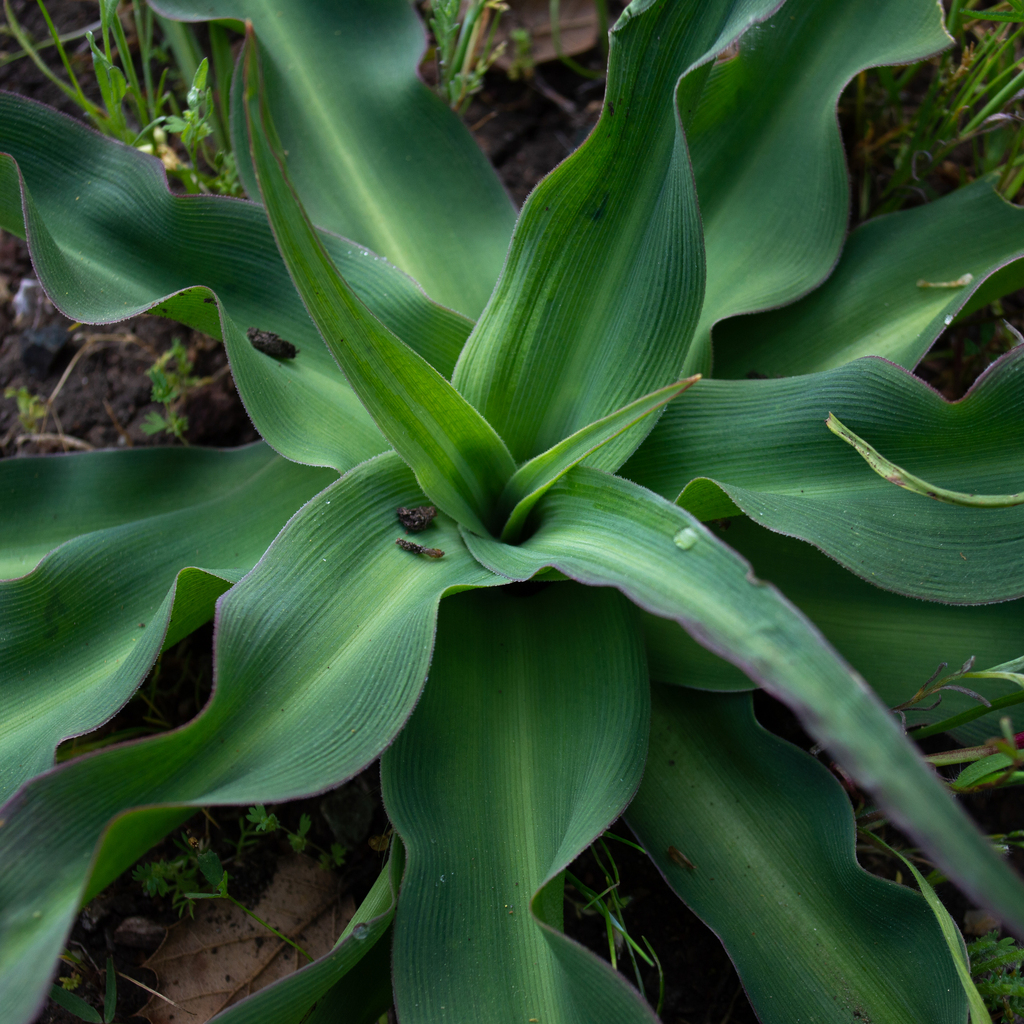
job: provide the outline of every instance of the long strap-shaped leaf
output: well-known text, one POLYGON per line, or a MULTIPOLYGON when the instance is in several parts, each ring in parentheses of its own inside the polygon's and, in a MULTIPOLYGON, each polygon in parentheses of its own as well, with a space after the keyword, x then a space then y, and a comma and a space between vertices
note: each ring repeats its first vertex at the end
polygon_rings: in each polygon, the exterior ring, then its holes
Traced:
POLYGON ((562 871, 617 815, 631 797, 643 771, 649 716, 649 687, 632 609, 619 594, 561 583, 528 597, 504 590, 458 595, 442 603, 430 680, 409 723, 382 759, 382 786, 388 812, 408 848, 408 865, 395 922, 394 979, 396 1007, 403 1024, 506 1024, 533 1020, 573 1024, 653 1024, 653 1014, 615 971, 561 934, 562 871))
POLYGON ((516 540, 531 510, 543 494, 568 470, 679 395, 699 379, 699 375, 658 390, 583 428, 550 449, 521 466, 507 484, 500 498, 499 511, 501 519, 508 514, 501 536, 502 541, 512 542, 516 540))
MULTIPOLYGON (((158 0, 152 5, 170 17, 193 21, 220 18, 251 19, 264 49, 269 104, 279 127, 295 185, 314 222, 371 247, 421 282, 433 298, 474 317, 480 312, 498 276, 515 220, 512 205, 479 147, 444 101, 425 86, 417 74, 426 43, 422 21, 405 0, 290 0, 285 7, 277 0, 158 0)), ((254 199, 259 192, 248 158, 248 143, 239 96, 232 95, 232 139, 242 181, 254 199)))
POLYGON ((952 42, 944 30, 942 12, 931 0, 845 0, 839 4, 814 0, 789 0, 769 21, 750 29, 734 58, 715 66, 688 130, 704 229, 707 258, 707 287, 700 322, 683 373, 710 370, 709 331, 723 317, 789 303, 821 282, 829 274, 842 248, 849 212, 848 176, 836 116, 836 103, 845 85, 860 70, 874 65, 912 63, 944 48, 952 42))
MULTIPOLYGON (((0 581, 29 574, 46 554, 65 542, 90 532, 131 524, 139 520, 178 511, 216 499, 241 486, 280 458, 266 444, 258 443, 228 450, 176 446, 106 450, 81 454, 73 458, 43 456, 0 460, 0 520, 10 528, 0 531, 0 581)), ((309 496, 335 478, 329 473, 313 473, 311 477, 322 481, 309 496)))
POLYGON ((1024 443, 1024 346, 1019 346, 990 366, 964 399, 951 404, 911 373, 879 358, 867 358, 818 374, 776 380, 700 381, 682 401, 669 406, 655 430, 622 471, 624 475, 673 499, 705 521, 742 511, 768 529, 805 539, 869 582, 911 596, 952 603, 980 603, 1024 596, 1024 507, 972 508, 925 500, 875 475, 856 452, 840 444, 823 426, 830 411, 899 465, 910 466, 927 481, 958 491, 994 495, 1018 492, 1024 473, 1020 456, 1024 443))
POLYGON ((512 579, 527 579, 547 565, 590 585, 618 587, 637 604, 660 617, 675 619, 704 645, 743 669, 751 678, 794 710, 809 733, 831 750, 835 757, 968 893, 997 912, 1015 928, 1024 930, 1024 886, 965 815, 862 679, 844 663, 813 626, 775 588, 756 579, 745 562, 678 507, 626 481, 578 466, 552 488, 537 506, 540 528, 518 548, 466 534, 470 550, 483 564, 512 579))
POLYGON ((246 104, 253 159, 269 219, 282 255, 300 295, 323 338, 381 431, 413 469, 427 495, 456 520, 485 533, 496 501, 515 467, 502 441, 480 414, 424 359, 393 335, 362 303, 329 258, 284 173, 280 155, 273 150, 273 126, 260 91, 258 57, 254 36, 250 32, 244 53, 246 104))
POLYGON ((11 1024, 30 1020, 46 990, 53 965, 85 891, 96 843, 110 818, 137 806, 154 808, 122 816, 113 826, 118 842, 104 845, 103 871, 107 880, 130 865, 153 842, 153 816, 168 826, 179 813, 160 807, 278 801, 315 793, 340 783, 374 759, 398 732, 418 698, 429 665, 438 601, 449 588, 487 586, 504 582, 473 561, 449 518, 438 516, 429 536, 446 554, 435 562, 398 549, 395 508, 423 503, 422 491, 396 453, 387 453, 355 469, 308 503, 287 525, 252 572, 218 603, 214 696, 202 715, 178 731, 89 755, 31 780, 0 812, 0 1005, 11 1024))
MULTIPOLYGON (((72 318, 87 323, 118 321, 148 309, 216 336, 223 336, 240 396, 264 440, 294 461, 346 470, 388 446, 346 382, 303 307, 278 252, 263 209, 254 204, 224 197, 173 195, 158 160, 98 134, 58 112, 22 97, 4 93, 0 97, 0 153, 0 199, 0 227, 27 239, 37 276, 55 304, 72 318), (244 333, 251 327, 273 331, 295 344, 299 354, 292 360, 276 360, 253 349, 244 333)), ((360 296, 390 328, 445 373, 450 372, 471 323, 429 301, 415 282, 371 252, 347 240, 321 232, 321 240, 360 296)))
POLYGON ((28 778, 53 766, 54 749, 63 739, 98 728, 130 698, 162 650, 211 617, 216 599, 253 567, 293 512, 336 477, 334 473, 289 463, 262 444, 231 452, 160 449, 91 453, 70 457, 0 461, 0 489, 18 488, 2 515, 7 543, 13 547, 20 532, 28 534, 27 558, 41 542, 53 546, 79 522, 81 533, 57 547, 28 574, 0 584, 0 804, 28 778), (154 487, 151 508, 140 507, 139 496, 162 473, 181 486, 180 496, 166 485, 154 487), (104 491, 118 508, 103 502, 104 491))
POLYGON ((834 1024, 865 1020, 888 1024, 963 1024, 967 1004, 953 963, 931 910, 915 892, 866 873, 856 861, 854 821, 849 799, 831 773, 815 759, 756 724, 749 694, 721 695, 657 686, 653 687, 651 745, 643 783, 627 813, 627 820, 673 889, 723 940, 761 1024, 788 1024, 799 1019, 834 1024))
MULTIPOLYGON (((608 83, 602 118, 588 140, 533 191, 520 217, 502 276, 459 361, 453 381, 505 439, 518 462, 529 459, 636 398, 676 380, 701 306, 705 272, 700 222, 683 127, 703 83, 706 71, 695 71, 676 86, 683 73, 710 60, 754 21, 768 16, 779 0, 714 0, 700 4, 663 0, 630 5, 611 34, 608 83)), ((610 444, 596 457, 603 468, 615 468, 643 435, 639 427, 610 444)))
MULTIPOLYGON (((865 355, 878 355, 913 369, 959 312, 985 292, 990 302, 1005 292, 987 290, 999 268, 1023 250, 1024 211, 999 196, 992 177, 985 177, 936 201, 862 223, 848 238, 837 266, 827 281, 801 301, 781 309, 726 321, 714 328, 714 376, 739 379, 752 372, 770 376, 790 376, 827 370, 865 355)), ((1016 280, 1006 286, 1006 293, 1015 289, 1016 280)))
MULTIPOLYGON (((810 545, 763 529, 745 517, 733 518, 722 538, 752 564, 758 577, 771 580, 815 625, 847 661, 868 681, 887 707, 902 705, 945 663, 944 675, 953 671, 973 657, 978 667, 996 666, 1024 652, 1021 624, 1024 620, 1024 601, 968 606, 955 606, 903 597, 865 582, 810 545)), ((754 684, 737 668, 698 645, 676 622, 645 613, 643 619, 651 678, 664 682, 710 690, 747 689, 754 684)), ((944 690, 937 708, 932 698, 905 710, 908 725, 936 723, 968 709, 987 710, 975 699, 958 691, 944 690)), ((1017 731, 1024 730, 1024 707, 1018 705, 958 727, 953 733, 960 742, 976 746, 998 731, 998 715, 1011 714, 1017 731)), ((1012 681, 994 678, 976 678, 964 683, 990 701, 1021 691, 1012 681)))

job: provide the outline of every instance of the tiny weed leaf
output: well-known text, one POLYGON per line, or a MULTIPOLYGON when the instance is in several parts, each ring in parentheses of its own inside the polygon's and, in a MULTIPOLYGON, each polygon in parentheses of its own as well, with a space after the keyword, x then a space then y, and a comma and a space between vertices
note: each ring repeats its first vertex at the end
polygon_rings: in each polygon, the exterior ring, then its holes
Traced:
POLYGON ((208 850, 198 854, 198 863, 201 871, 210 885, 218 888, 221 884, 226 874, 218 856, 214 851, 208 850))
POLYGON ((273 832, 277 830, 279 826, 279 822, 276 815, 267 813, 264 805, 261 804, 250 807, 246 818, 255 825, 256 831, 265 832, 273 832))

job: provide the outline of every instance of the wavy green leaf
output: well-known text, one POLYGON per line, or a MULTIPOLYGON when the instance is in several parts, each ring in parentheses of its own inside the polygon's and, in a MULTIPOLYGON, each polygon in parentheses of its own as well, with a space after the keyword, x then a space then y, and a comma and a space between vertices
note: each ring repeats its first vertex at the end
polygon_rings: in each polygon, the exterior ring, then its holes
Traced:
POLYGON ((633 610, 619 594, 559 582, 533 594, 502 591, 461 594, 442 603, 429 682, 411 720, 382 758, 383 794, 388 812, 408 849, 408 865, 396 918, 393 954, 396 1007, 402 1021, 416 1024, 446 1019, 484 1024, 531 1020, 567 1022, 652 1022, 656 1018, 622 977, 561 934, 562 871, 624 809, 642 776, 649 720, 649 688, 633 610), (589 969, 563 966, 563 956, 589 962, 589 969))
POLYGON ((987 177, 931 203, 868 221, 851 233, 835 271, 821 287, 794 305, 762 314, 730 320, 714 328, 714 376, 739 379, 754 371, 767 376, 788 376, 830 369, 862 356, 879 355, 908 368, 916 366, 938 336, 1007 261, 1021 255, 1024 210, 1005 201, 994 189, 993 178, 987 177))
POLYGON ((482 564, 511 579, 526 579, 548 566, 591 586, 615 586, 646 611, 679 622, 700 643, 731 661, 798 715, 808 733, 824 745, 844 767, 967 893, 998 912, 1014 928, 1024 928, 1024 884, 991 848, 902 733, 891 714, 809 622, 774 587, 755 578, 748 565, 682 509, 625 480, 578 466, 559 481, 537 504, 537 531, 518 548, 462 532, 472 553, 482 564))
MULTIPOLYGON (((975 606, 956 606, 921 601, 884 591, 856 577, 808 544, 767 531, 743 517, 733 520, 723 539, 751 563, 758 578, 771 581, 808 617, 842 656, 866 679, 887 707, 903 704, 945 663, 950 673, 973 657, 977 666, 999 665, 1024 650, 1020 627, 1024 614, 1024 601, 975 606)), ((643 619, 651 676, 659 681, 711 690, 750 689, 751 681, 738 669, 701 647, 677 623, 644 613, 643 619)), ((979 705, 973 698, 955 691, 943 691, 937 708, 933 697, 905 711, 909 727, 938 722, 979 705)), ((957 727, 951 732, 962 744, 979 744, 998 730, 997 715, 957 727)), ((1020 691, 1012 679, 974 678, 963 683, 991 701, 1020 691)), ((1024 710, 1014 706, 1001 712, 1010 715, 1016 730, 1024 730, 1024 710)))
MULTIPOLYGON (((677 82, 684 73, 708 62, 752 22, 767 15, 778 0, 719 0, 701 5, 655 0, 628 8, 611 33, 608 81, 602 118, 586 142, 535 189, 524 207, 500 281, 460 358, 453 381, 504 438, 517 462, 529 459, 636 398, 675 380, 700 309, 704 275, 700 222, 682 125, 706 78, 706 67, 677 82)), ((613 469, 639 441, 648 423, 605 447, 596 457, 599 464, 613 469)))
POLYGON ((745 34, 737 56, 715 66, 688 129, 707 252, 707 285, 700 322, 684 367, 686 373, 710 371, 710 330, 722 318, 791 302, 821 282, 838 259, 845 235, 849 208, 848 176, 836 117, 836 103, 847 82, 860 70, 874 65, 912 63, 951 44, 934 0, 852 0, 838 5, 809 0, 789 0, 771 19, 745 34))
POLYGON ((941 932, 927 903, 909 889, 867 874, 855 857, 856 832, 849 798, 823 764, 759 726, 748 695, 714 695, 657 686, 652 691, 651 745, 643 783, 625 818, 677 894, 722 938, 761 1024, 786 1024, 803 1019, 832 1024, 861 1020, 899 1024, 963 1024, 967 1002, 941 932), (785 955, 779 955, 780 936, 784 936, 785 955))
POLYGON ((117 873, 135 861, 153 840, 153 829, 173 823, 179 807, 282 801, 332 788, 371 762, 398 732, 419 696, 429 664, 438 602, 452 588, 488 586, 504 582, 475 563, 461 542, 454 523, 440 515, 431 528, 431 540, 445 549, 445 557, 432 562, 401 550, 393 542, 400 531, 394 509, 424 501, 412 475, 396 454, 388 453, 358 467, 314 498, 289 522, 253 571, 218 604, 215 662, 216 686, 205 712, 180 730, 90 754, 33 779, 0 811, 0 1003, 12 1021, 28 1020, 45 991, 51 969, 85 891, 94 851, 108 821, 116 816, 117 841, 105 846, 104 871, 117 873), (139 816, 122 812, 143 807, 139 816))
MULTIPOLYGON (((482 153, 454 113, 418 79, 417 69, 426 44, 422 23, 405 0, 318 0, 285 6, 274 0, 159 0, 153 6, 167 16, 190 21, 218 18, 251 19, 265 54, 268 96, 299 195, 315 223, 367 245, 413 276, 435 299, 473 316, 479 314, 499 274, 516 218, 510 201, 482 153), (382 134, 381 125, 402 126, 382 134)), ((231 133, 242 179, 252 198, 259 194, 250 164, 244 120, 235 106, 231 133)))
POLYGON ((245 98, 253 159, 270 222, 286 265, 315 324, 354 389, 380 429, 415 472, 426 494, 442 509, 464 524, 485 532, 498 497, 516 468, 506 447, 490 425, 427 361, 390 332, 355 294, 329 257, 288 180, 260 88, 258 56, 253 37, 248 37, 243 55, 245 98))
MULTIPOLYGON (((140 519, 177 511, 218 498, 239 486, 278 458, 264 443, 229 450, 177 447, 105 451, 66 456, 4 459, 0 464, 0 519, 9 527, 0 534, 0 580, 22 576, 34 569, 43 556, 61 544, 83 534, 132 523, 140 519)), ((330 481, 330 474, 308 474, 313 479, 330 481)))
POLYGON ((974 509, 925 500, 878 477, 855 451, 840 445, 823 424, 830 411, 900 465, 907 465, 940 487, 968 493, 1001 494, 1018 490, 1022 477, 1020 454, 1024 440, 1024 346, 1018 347, 990 366, 964 399, 952 404, 905 370, 874 357, 818 374, 778 380, 700 381, 682 402, 670 406, 646 442, 623 469, 625 475, 686 507, 700 519, 712 519, 742 511, 765 528, 809 541, 858 575, 879 586, 910 596, 952 603, 977 603, 1012 599, 1024 595, 1024 508, 974 509))
MULTIPOLYGON (((292 460, 344 470, 388 447, 321 341, 289 279, 260 206, 224 197, 171 195, 159 161, 104 137, 58 113, 21 97, 0 93, 0 154, 0 205, 0 227, 27 239, 38 277, 57 306, 74 319, 89 323, 118 321, 149 309, 224 339, 239 393, 260 433, 275 448, 292 460), (254 350, 244 334, 252 326, 276 332, 296 345, 300 353, 294 360, 275 360, 254 350)), ((463 318, 430 302, 414 282, 372 253, 344 239, 321 232, 320 238, 360 296, 391 329, 444 372, 449 371, 471 325, 463 318)))
POLYGON ((557 479, 592 453, 638 422, 677 397, 697 380, 698 376, 658 390, 583 428, 550 449, 521 466, 507 483, 499 501, 499 518, 508 516, 500 538, 507 542, 514 542, 536 502, 557 479))
POLYGON ((96 729, 133 695, 159 653, 212 617, 216 599, 254 566, 293 511, 332 481, 335 473, 291 464, 261 444, 230 452, 158 448, 0 461, 0 499, 9 563, 32 561, 42 545, 60 544, 28 574, 0 584, 0 662, 4 667, 4 683, 0 693, 0 803, 27 779, 52 766, 54 750, 63 739, 96 729), (148 485, 162 477, 147 508, 148 485), (171 491, 176 479, 181 480, 180 494, 171 491), (27 533, 24 549, 17 541, 27 533))

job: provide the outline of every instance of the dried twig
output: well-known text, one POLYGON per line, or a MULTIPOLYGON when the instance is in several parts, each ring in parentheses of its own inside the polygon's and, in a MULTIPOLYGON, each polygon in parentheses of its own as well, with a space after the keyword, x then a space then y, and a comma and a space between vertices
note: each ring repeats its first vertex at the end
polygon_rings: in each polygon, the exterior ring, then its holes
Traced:
POLYGON ((91 451, 95 450, 94 446, 83 440, 63 433, 52 433, 46 432, 34 434, 21 434, 15 440, 15 444, 19 446, 31 442, 45 442, 62 444, 66 452, 69 447, 84 451, 91 451))

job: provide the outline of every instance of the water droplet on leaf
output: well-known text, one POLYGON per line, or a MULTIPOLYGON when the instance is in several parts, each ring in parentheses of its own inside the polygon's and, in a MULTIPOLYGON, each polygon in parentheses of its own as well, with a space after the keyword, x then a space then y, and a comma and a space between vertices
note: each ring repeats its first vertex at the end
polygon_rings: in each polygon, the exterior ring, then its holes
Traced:
POLYGON ((694 546, 699 538, 698 534, 692 527, 685 527, 675 534, 674 538, 674 542, 681 550, 688 550, 694 546))

